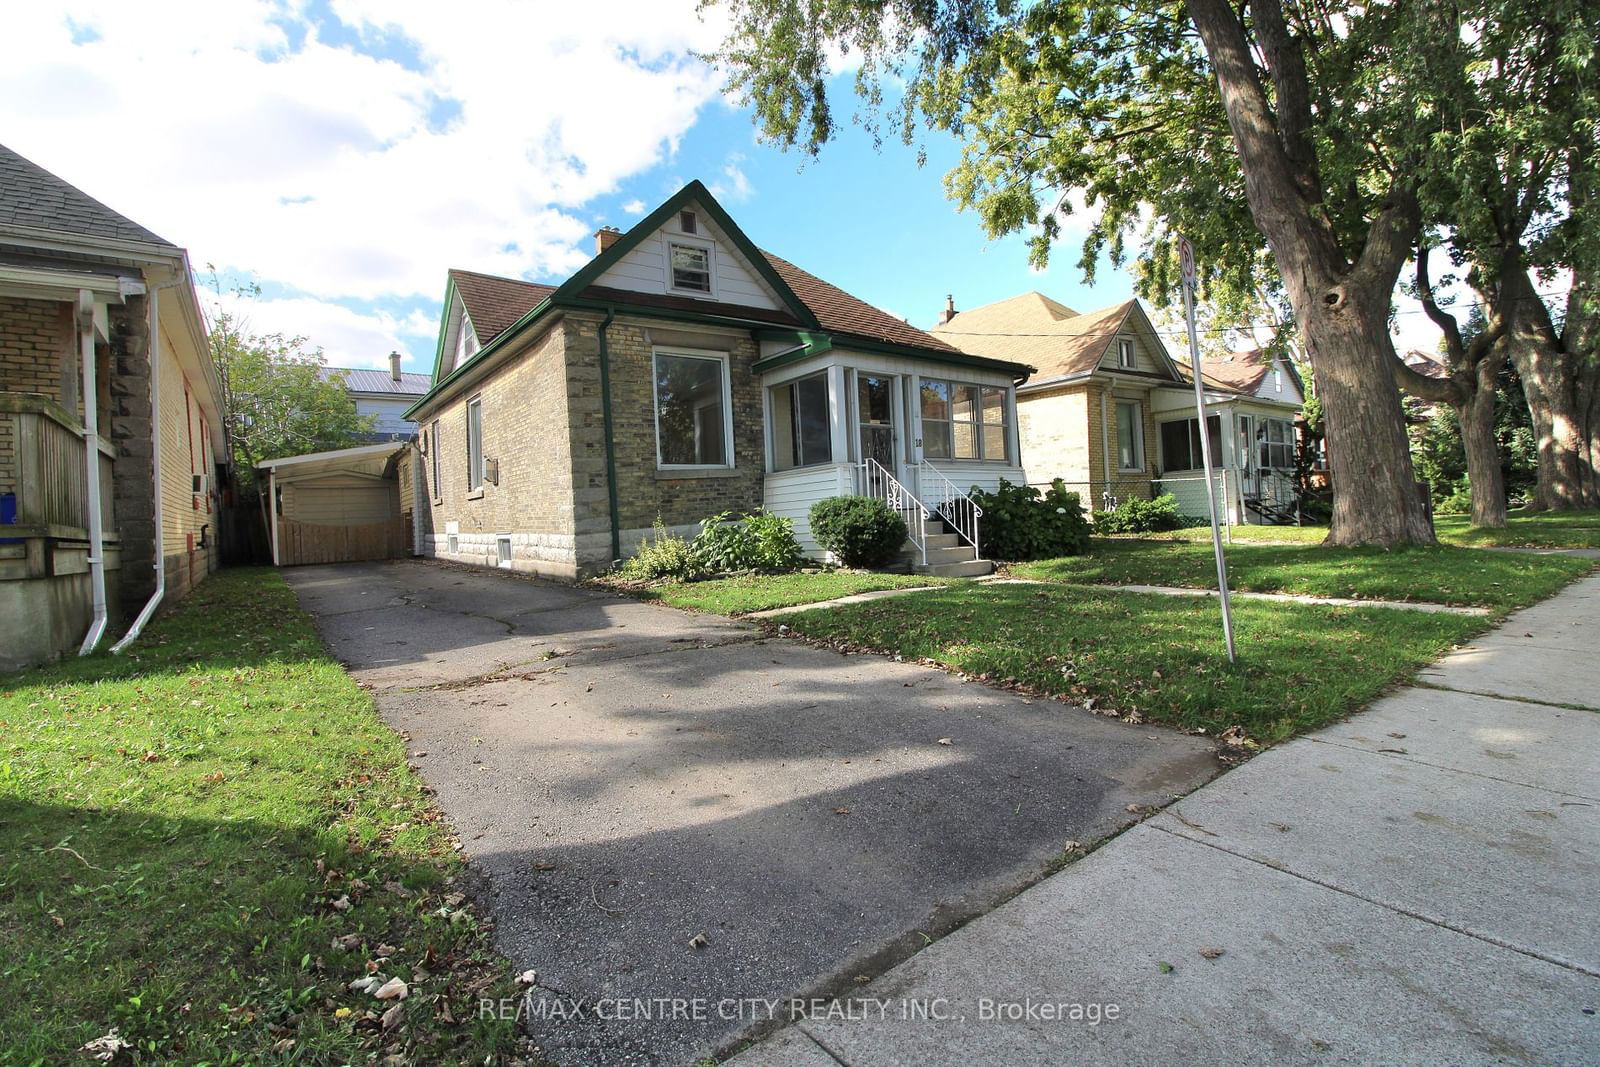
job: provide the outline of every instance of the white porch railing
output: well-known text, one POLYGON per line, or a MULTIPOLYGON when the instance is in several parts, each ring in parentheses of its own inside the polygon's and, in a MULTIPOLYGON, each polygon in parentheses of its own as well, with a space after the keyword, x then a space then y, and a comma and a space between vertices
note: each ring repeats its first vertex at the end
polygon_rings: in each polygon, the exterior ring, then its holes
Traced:
POLYGON ((927 565, 927 521, 930 516, 927 507, 914 495, 888 470, 875 460, 868 459, 857 466, 857 494, 883 500, 890 509, 900 514, 906 523, 909 541, 914 545, 923 565, 927 565))
POLYGON ((979 523, 983 513, 981 508, 966 491, 961 489, 940 471, 925 461, 921 461, 918 468, 918 485, 925 507, 942 519, 961 538, 972 545, 976 554, 978 550, 979 523))

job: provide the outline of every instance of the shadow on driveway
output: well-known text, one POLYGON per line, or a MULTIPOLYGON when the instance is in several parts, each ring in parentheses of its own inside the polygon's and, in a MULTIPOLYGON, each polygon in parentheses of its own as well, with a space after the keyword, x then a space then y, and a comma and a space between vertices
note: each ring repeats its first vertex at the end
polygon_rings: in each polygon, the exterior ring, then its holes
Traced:
POLYGON ((372 686, 386 720, 411 736, 411 747, 475 865, 489 877, 500 945, 517 966, 539 972, 531 1003, 548 1017, 583 1003, 579 1018, 531 1018, 530 1028, 552 1059, 563 1064, 679 1063, 732 1047, 771 1020, 764 1005, 723 1003, 846 990, 1037 879, 1061 861, 1069 842, 1092 842, 1134 821, 1128 806, 1161 804, 1209 779, 1218 769, 1209 743, 1157 728, 1131 726, 874 656, 847 656, 780 639, 735 622, 484 571, 406 562, 306 568, 284 572, 356 678, 372 686))

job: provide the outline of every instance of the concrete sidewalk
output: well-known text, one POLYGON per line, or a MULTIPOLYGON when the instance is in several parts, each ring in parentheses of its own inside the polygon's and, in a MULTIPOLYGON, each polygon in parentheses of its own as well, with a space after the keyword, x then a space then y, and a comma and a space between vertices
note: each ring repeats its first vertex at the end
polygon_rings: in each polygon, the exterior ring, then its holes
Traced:
POLYGON ((1109 1063, 1595 1063, 1600 1055, 1600 780, 1600 580, 1598 575, 1521 614, 1425 672, 1421 681, 1343 723, 1266 752, 859 989, 854 1001, 806 1017, 731 1061, 742 1066, 1109 1063))

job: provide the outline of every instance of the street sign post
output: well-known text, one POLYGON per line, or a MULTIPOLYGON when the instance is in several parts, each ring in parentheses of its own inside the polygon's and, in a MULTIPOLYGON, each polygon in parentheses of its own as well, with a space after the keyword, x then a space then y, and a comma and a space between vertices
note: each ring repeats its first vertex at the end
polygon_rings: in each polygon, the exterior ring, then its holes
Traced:
POLYGON ((1201 355, 1198 343, 1194 309, 1195 265, 1192 245, 1180 234, 1178 242, 1184 304, 1194 384, 1199 432, 1212 537, 1219 588, 1221 611, 1229 663, 1236 662, 1236 656, 1226 564, 1221 535, 1209 435, 1202 378, 1201 355))

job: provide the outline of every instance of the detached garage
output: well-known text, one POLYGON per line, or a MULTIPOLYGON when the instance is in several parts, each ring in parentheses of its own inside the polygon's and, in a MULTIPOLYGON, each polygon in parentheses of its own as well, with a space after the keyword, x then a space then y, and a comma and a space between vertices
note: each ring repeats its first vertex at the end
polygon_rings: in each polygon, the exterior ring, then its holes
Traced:
POLYGON ((274 564, 283 566, 400 558, 412 555, 411 487, 398 476, 402 458, 410 445, 387 443, 264 461, 257 466, 267 477, 268 520, 274 564))

